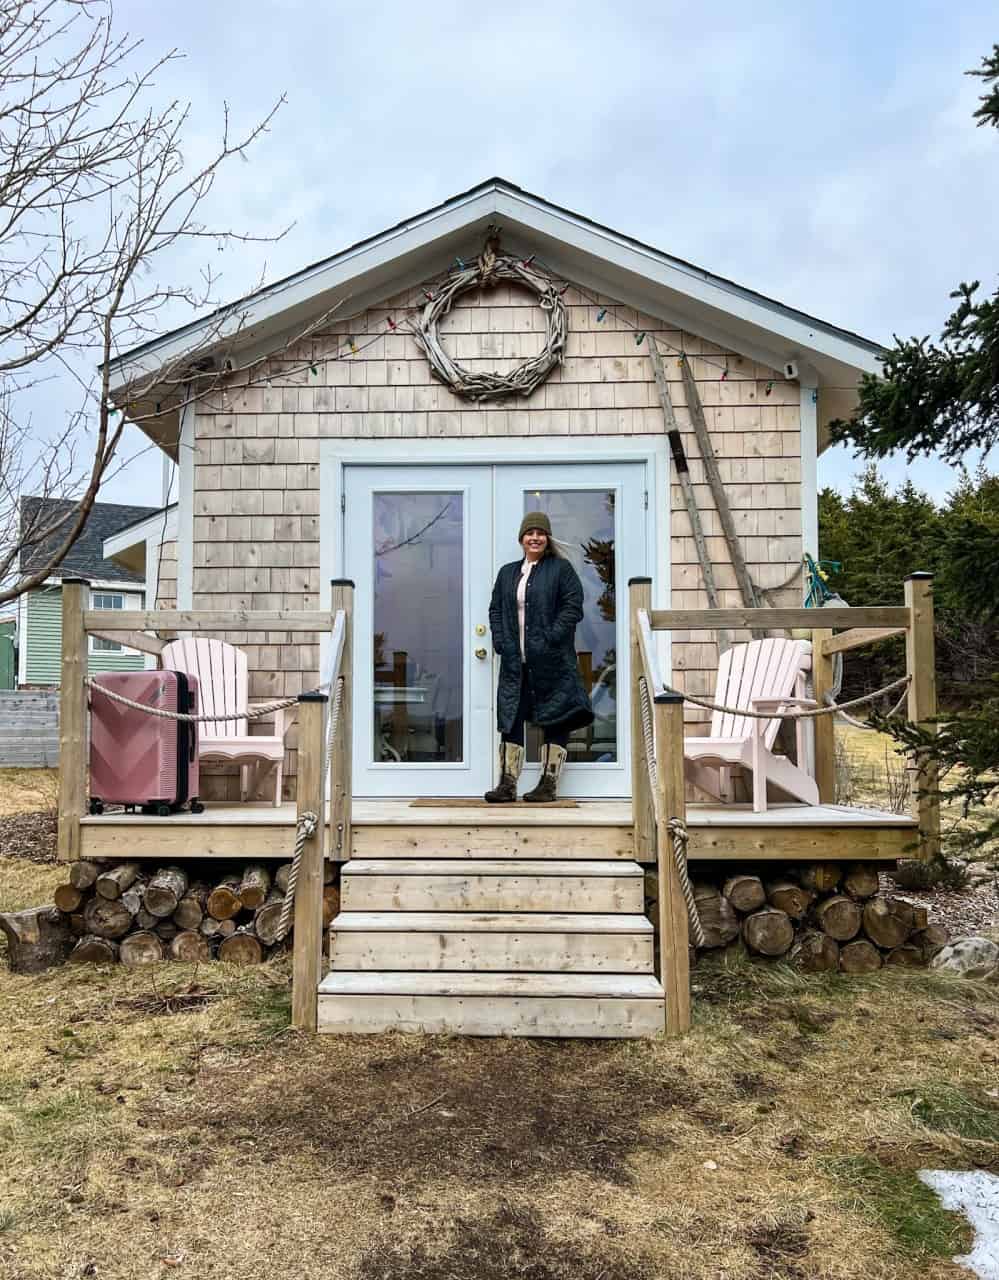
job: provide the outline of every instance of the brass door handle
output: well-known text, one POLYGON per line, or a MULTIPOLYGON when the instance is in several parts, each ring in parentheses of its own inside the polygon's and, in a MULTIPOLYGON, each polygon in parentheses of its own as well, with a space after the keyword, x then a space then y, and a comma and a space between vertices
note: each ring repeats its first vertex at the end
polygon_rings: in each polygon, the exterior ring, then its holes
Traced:
POLYGON ((487 658, 487 650, 481 647, 475 649, 475 655, 477 659, 484 660, 487 658))

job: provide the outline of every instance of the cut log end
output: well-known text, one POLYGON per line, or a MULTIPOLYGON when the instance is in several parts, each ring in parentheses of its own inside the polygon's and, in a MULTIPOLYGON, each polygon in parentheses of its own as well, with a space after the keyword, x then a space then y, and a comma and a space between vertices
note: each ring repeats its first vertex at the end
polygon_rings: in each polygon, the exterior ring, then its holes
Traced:
POLYGON ((790 960, 800 969, 806 972, 834 971, 838 968, 840 951, 838 943, 826 933, 818 930, 809 930, 798 937, 790 950, 790 960))
POLYGON ((882 967, 882 958, 878 948, 865 939, 858 939, 847 943, 840 948, 839 968, 842 972, 856 976, 875 972, 882 967))
POLYGON ((840 894, 826 899, 817 904, 814 911, 814 919, 822 931, 838 942, 846 942, 855 937, 860 930, 862 919, 861 909, 857 903, 847 896, 840 894))
POLYGON ((748 948, 755 953, 771 957, 777 957, 786 954, 794 941, 794 925, 787 913, 776 908, 768 906, 746 917, 742 925, 742 936, 748 948))
POLYGON ((118 963, 118 944, 111 940, 94 935, 85 935, 79 939, 69 957, 69 963, 78 964, 86 963, 102 965, 118 963))
POLYGON ((188 875, 181 867, 172 866, 159 869, 149 882, 144 897, 144 908, 152 915, 162 919, 172 916, 177 908, 188 887, 188 875))
POLYGON ((137 931, 122 939, 119 945, 119 957, 122 964, 131 967, 139 967, 163 961, 165 954, 162 941, 158 935, 150 931, 137 931))
POLYGON ((38 973, 55 966, 64 964, 74 950, 76 939, 67 916, 51 904, 12 913, 0 913, 0 929, 7 940, 7 961, 11 972, 22 974, 38 973))
POLYGON ((766 893, 760 876, 745 874, 737 874, 726 880, 722 889, 723 895, 737 911, 746 914, 756 910, 766 903, 766 893))
POLYGON ((263 948, 258 938, 248 932, 237 932, 223 940, 219 947, 217 958, 221 961, 238 965, 254 965, 259 964, 263 961, 264 955, 263 948))
POLYGON ((171 941, 169 945, 169 953, 172 959, 182 962, 191 963, 208 962, 211 958, 211 948, 207 938, 197 932, 188 930, 178 933, 171 941))
POLYGON ((876 864, 868 863, 853 863, 847 869, 843 881, 843 888, 845 893, 854 898, 863 900, 873 897, 879 890, 879 874, 876 864))

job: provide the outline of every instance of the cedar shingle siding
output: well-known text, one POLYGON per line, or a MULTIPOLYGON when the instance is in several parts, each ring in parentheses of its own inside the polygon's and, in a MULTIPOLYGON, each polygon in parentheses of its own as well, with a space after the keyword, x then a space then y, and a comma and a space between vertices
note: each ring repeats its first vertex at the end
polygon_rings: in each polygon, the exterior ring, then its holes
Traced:
MULTIPOLYGON (((790 578, 801 557, 800 430, 799 388, 773 371, 606 299, 607 315, 598 323, 596 306, 572 287, 565 295, 570 323, 565 362, 528 400, 500 406, 473 407, 431 378, 427 363, 410 335, 388 331, 387 318, 420 304, 423 292, 418 287, 302 343, 269 365, 270 386, 233 384, 211 404, 199 405, 195 420, 193 603, 194 608, 310 609, 327 603, 319 578, 320 439, 598 436, 662 438, 663 421, 648 354, 634 342, 636 328, 688 353, 751 574, 762 588, 774 588, 790 578), (354 338, 360 354, 326 362, 327 355, 344 346, 348 335, 354 338)), ((461 299, 441 327, 449 348, 468 367, 503 371, 540 350, 543 319, 531 296, 503 286, 461 299)), ((666 354, 665 362, 723 606, 740 606, 741 600, 689 421, 677 359, 666 354)), ((248 644, 252 698, 296 694, 317 680, 317 645, 281 643, 278 635, 267 644, 248 644)), ((707 607, 682 493, 674 485, 671 492, 672 606, 679 608, 707 607)), ((716 647, 710 633, 676 634, 672 657, 677 684, 696 694, 713 693, 716 647)), ((159 603, 166 604, 173 581, 164 563, 159 603)), ((799 603, 800 583, 779 595, 777 603, 799 603)), ((294 751, 290 752, 285 777, 294 775, 294 751)))

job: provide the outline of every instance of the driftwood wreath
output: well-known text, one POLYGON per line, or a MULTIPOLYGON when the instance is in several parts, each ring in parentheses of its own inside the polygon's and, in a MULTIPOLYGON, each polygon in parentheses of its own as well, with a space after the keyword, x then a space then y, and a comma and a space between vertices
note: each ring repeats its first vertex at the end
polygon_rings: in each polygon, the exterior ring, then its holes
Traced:
POLYGON ((547 276, 511 255, 497 253, 498 239, 494 232, 487 239, 482 254, 476 262, 451 274, 427 304, 419 321, 411 322, 410 329, 425 354, 434 375, 461 396, 476 401, 496 400, 513 395, 529 396, 562 360, 567 332, 567 311, 560 294, 547 276), (470 290, 486 288, 502 280, 515 282, 533 292, 546 318, 545 344, 541 353, 508 373, 473 372, 451 358, 442 347, 438 324, 450 311, 456 299, 470 290))

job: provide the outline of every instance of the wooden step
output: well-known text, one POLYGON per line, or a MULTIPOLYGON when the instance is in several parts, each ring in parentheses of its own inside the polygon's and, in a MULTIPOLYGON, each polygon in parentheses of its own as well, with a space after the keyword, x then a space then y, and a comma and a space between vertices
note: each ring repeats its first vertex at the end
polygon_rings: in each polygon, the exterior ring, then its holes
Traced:
POLYGON ((617 1038, 656 1036, 664 1030, 664 992, 658 981, 650 975, 483 973, 356 973, 330 972, 319 985, 318 1030, 325 1033, 351 1034, 393 1031, 442 1034, 617 1038))
MULTIPOLYGON (((414 809, 408 812, 422 818, 433 813, 435 821, 404 824, 384 823, 363 825, 355 824, 352 831, 353 857, 382 859, 424 857, 485 859, 498 857, 567 860, 582 859, 634 859, 632 825, 561 823, 531 823, 483 811, 482 820, 445 820, 439 815, 444 811, 414 809)), ((562 814, 573 811, 556 810, 562 814)))
POLYGON ((331 925, 331 958, 333 970, 520 972, 626 973, 653 973, 652 925, 644 915, 568 913, 362 912, 340 912, 331 925))
POLYGON ((624 861, 498 860, 352 859, 342 867, 341 906, 344 911, 411 911, 640 913, 644 905, 643 873, 637 863, 624 861))

